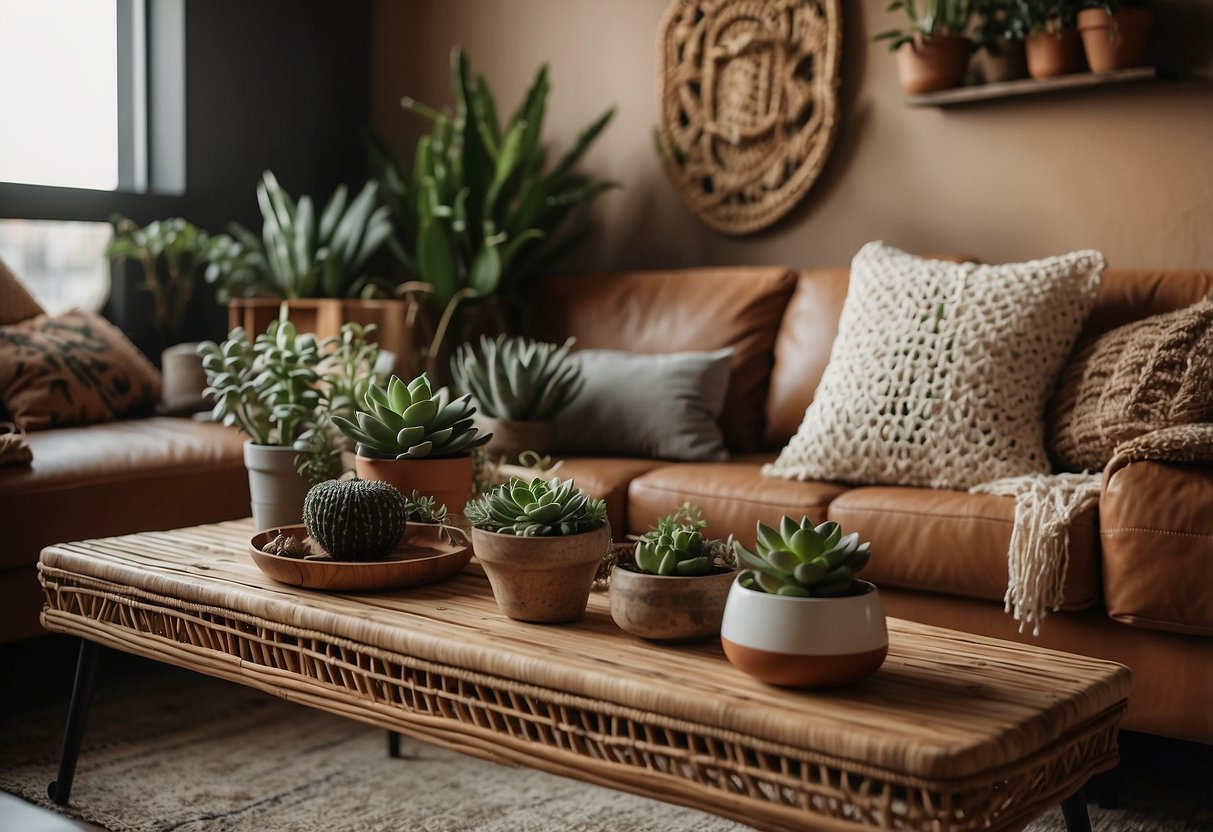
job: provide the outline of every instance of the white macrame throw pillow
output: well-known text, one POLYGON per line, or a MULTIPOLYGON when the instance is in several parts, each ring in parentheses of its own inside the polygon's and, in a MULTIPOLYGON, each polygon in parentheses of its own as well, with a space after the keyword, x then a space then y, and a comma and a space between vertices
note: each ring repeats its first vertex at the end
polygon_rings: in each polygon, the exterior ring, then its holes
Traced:
POLYGON ((798 432, 763 474, 782 478, 966 489, 981 482, 1051 471, 1044 443, 1044 414, 1047 398, 1093 304, 1104 259, 1098 252, 1086 251, 1019 264, 991 265, 925 260, 875 241, 863 247, 853 260, 848 291, 828 366, 798 432))

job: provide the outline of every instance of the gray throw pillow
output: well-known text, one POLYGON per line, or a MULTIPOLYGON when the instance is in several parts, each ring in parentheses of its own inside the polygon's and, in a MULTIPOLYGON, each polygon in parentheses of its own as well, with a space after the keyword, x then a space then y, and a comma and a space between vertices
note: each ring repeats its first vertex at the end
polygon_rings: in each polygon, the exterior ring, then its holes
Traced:
POLYGON ((583 350, 570 356, 581 365, 585 385, 577 397, 556 418, 556 451, 565 453, 622 455, 685 461, 718 461, 728 457, 717 421, 722 410, 730 372, 731 348, 708 352, 688 352, 652 355, 610 350, 583 350))

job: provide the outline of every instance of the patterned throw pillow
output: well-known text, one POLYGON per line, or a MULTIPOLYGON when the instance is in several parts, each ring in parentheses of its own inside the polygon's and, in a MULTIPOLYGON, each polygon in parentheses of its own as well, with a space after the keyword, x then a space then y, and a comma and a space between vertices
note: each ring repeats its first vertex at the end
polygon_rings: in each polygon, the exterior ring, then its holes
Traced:
POLYGON ((855 257, 838 332, 824 376, 798 432, 764 474, 783 478, 962 489, 1000 478, 1051 471, 1043 440, 1046 399, 1093 303, 1104 260, 1098 252, 1086 251, 1020 264, 990 265, 924 260, 879 243, 869 243, 855 257))
POLYGON ((119 330, 96 314, 77 310, 55 317, 42 315, 20 324, 0 327, 0 397, 13 420, 25 431, 107 421, 150 407, 159 396, 160 374, 119 330))
POLYGON ((1067 366, 1049 412, 1049 450, 1059 467, 1068 470, 1102 470, 1119 444, 1158 429, 1202 422, 1213 422, 1213 299, 1206 299, 1183 309, 1146 318, 1107 332, 1083 348, 1067 366))
POLYGON ((25 321, 40 314, 44 311, 21 281, 13 273, 4 262, 0 259, 0 326, 25 321))

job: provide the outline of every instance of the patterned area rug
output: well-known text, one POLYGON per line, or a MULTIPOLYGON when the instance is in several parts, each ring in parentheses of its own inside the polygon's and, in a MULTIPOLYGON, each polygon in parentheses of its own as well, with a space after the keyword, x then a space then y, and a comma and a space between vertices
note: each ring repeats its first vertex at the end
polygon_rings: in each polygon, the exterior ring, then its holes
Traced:
MULTIPOLYGON (((409 830, 421 832, 727 832, 748 828, 694 811, 534 771, 500 766, 405 739, 403 760, 387 758, 385 732, 228 683, 107 653, 107 674, 98 682, 69 814, 116 832, 259 832, 409 830)), ((0 722, 0 788, 48 808, 45 787, 54 776, 68 688, 58 695, 6 704, 0 722)), ((1144 782, 1133 773, 1121 810, 1091 810, 1095 829, 1105 832, 1192 832, 1213 829, 1213 810, 1208 792, 1210 770, 1192 772, 1206 792, 1163 777, 1144 782)), ((1030 832, 1060 832, 1065 826, 1056 810, 1029 827, 1030 832)))

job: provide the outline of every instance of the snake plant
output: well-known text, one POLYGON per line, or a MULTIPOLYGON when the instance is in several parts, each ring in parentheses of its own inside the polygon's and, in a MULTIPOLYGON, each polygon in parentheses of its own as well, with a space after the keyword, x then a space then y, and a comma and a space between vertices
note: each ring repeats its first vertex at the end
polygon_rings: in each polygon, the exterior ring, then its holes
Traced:
POLYGON ((528 338, 499 336, 494 339, 481 336, 479 351, 470 343, 461 344, 451 362, 452 378, 457 389, 474 397, 482 413, 494 419, 529 421, 550 419, 576 397, 584 383, 579 365, 568 360, 574 339, 570 338, 562 345, 535 341, 528 338))
POLYGON ((740 561, 750 568, 741 574, 739 581, 744 587, 773 594, 804 597, 831 597, 845 595, 852 591, 854 577, 868 561, 870 546, 869 542, 859 543, 859 533, 842 534, 840 524, 830 521, 814 526, 806 516, 799 523, 784 515, 777 530, 760 522, 757 526, 757 552, 751 552, 735 541, 734 547, 740 561))
POLYGON ((386 203, 391 206, 395 231, 387 246, 413 275, 431 286, 437 308, 446 309, 456 297, 519 293, 526 279, 543 272, 584 240, 593 228, 587 210, 592 201, 615 183, 598 181, 575 170, 583 155, 614 115, 612 107, 581 131, 571 148, 551 167, 544 166, 545 150, 542 132, 549 87, 548 68, 541 67, 523 101, 504 124, 498 117, 495 99, 484 76, 472 75, 466 55, 457 47, 451 55, 454 113, 439 112, 409 97, 402 99, 402 107, 432 123, 432 131, 417 142, 411 165, 406 167, 382 144, 372 143, 386 203))
POLYGON ((598 529, 607 524, 605 501, 589 497, 576 487, 574 481, 554 478, 548 483, 537 477, 528 482, 514 475, 509 481, 468 502, 465 508, 465 517, 478 529, 504 534, 528 537, 545 536, 568 536, 598 529))
POLYGON ((234 223, 230 235, 217 235, 212 241, 206 279, 217 285, 220 298, 266 294, 287 299, 322 297, 356 297, 371 285, 366 273, 370 258, 378 252, 393 233, 389 207, 377 205, 378 183, 369 181, 352 200, 344 185, 338 187, 322 210, 318 210, 310 196, 301 196, 297 202, 283 190, 273 173, 266 170, 257 188, 257 199, 263 218, 261 237, 234 223))
POLYGON ((433 392, 427 375, 423 373, 407 385, 394 374, 385 388, 371 382, 364 395, 365 408, 355 412, 356 422, 335 414, 331 419, 341 432, 356 442, 355 452, 362 457, 384 459, 435 458, 462 455, 487 442, 492 434, 479 434, 471 418, 476 410, 467 394, 451 401, 448 389, 443 387, 433 392))

